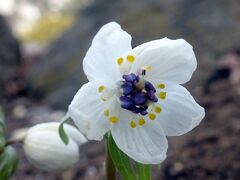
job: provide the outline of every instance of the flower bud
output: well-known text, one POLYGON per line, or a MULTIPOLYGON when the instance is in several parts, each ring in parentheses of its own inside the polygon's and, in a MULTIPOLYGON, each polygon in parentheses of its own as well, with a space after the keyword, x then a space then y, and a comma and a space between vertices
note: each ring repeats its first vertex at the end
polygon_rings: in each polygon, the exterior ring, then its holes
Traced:
POLYGON ((43 170, 50 171, 65 170, 72 167, 78 162, 79 158, 79 146, 86 141, 85 137, 74 127, 66 124, 64 124, 64 128, 66 132, 69 137, 69 141, 68 145, 65 145, 60 138, 58 133, 58 129, 61 123, 53 123, 45 123, 39 124, 29 129, 24 139, 24 143, 23 148, 27 158, 29 162, 38 168, 43 170))

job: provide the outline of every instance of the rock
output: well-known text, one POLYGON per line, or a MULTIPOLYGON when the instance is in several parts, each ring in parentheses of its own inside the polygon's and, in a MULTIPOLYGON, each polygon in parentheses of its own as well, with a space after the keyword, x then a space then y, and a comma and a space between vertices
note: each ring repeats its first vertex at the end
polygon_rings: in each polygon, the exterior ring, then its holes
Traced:
POLYGON ((238 0, 215 0, 211 1, 163 0, 164 1, 152 0, 147 1, 141 0, 95 0, 87 7, 79 13, 79 17, 74 26, 67 31, 63 36, 58 39, 49 47, 48 51, 36 65, 28 75, 28 81, 34 92, 40 92, 48 98, 45 98, 57 107, 66 108, 73 96, 82 84, 87 81, 82 69, 82 60, 90 44, 93 37, 99 28, 104 24, 110 21, 116 21, 120 23, 125 30, 132 34, 133 38, 133 46, 153 39, 162 38, 166 36, 173 39, 180 38, 184 38, 193 45, 199 60, 199 70, 195 75, 192 84, 197 85, 207 76, 208 70, 214 66, 213 57, 218 54, 234 47, 240 46, 240 42, 236 37, 240 37, 240 29, 238 5, 238 0), (201 70, 201 76, 198 75, 201 70))
POLYGON ((0 63, 0 70, 1 74, 0 79, 0 97, 4 90, 4 84, 5 84, 12 80, 16 75, 17 68, 18 68, 21 63, 21 59, 19 43, 13 35, 3 16, 0 15, 0 63))

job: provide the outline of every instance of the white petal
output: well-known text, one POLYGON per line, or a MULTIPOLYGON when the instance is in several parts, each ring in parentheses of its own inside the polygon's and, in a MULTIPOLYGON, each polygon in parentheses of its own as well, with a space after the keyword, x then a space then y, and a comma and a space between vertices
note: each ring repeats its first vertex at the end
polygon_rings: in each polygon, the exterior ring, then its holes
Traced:
POLYGON ((185 88, 180 85, 173 85, 167 84, 165 89, 167 93, 166 99, 164 100, 159 100, 158 103, 161 107, 162 108, 162 112, 158 115, 158 119, 156 120, 162 127, 164 131, 167 136, 178 136, 186 133, 190 131, 200 123, 203 118, 204 118, 205 114, 204 108, 203 108, 198 104, 196 102, 191 95, 185 88))
POLYGON ((27 134, 24 140, 24 144, 23 147, 25 154, 30 162, 35 166, 41 169, 48 171, 65 170, 75 165, 79 159, 79 150, 77 144, 71 139, 69 140, 69 144, 65 145, 60 138, 58 133, 57 132, 47 131, 36 131, 33 133, 27 134))
POLYGON ((107 118, 105 118, 104 114, 104 110, 109 108, 113 105, 112 104, 115 99, 111 99, 107 101, 103 101, 100 97, 100 95, 98 92, 98 83, 93 82, 89 82, 81 87, 80 89, 74 97, 69 107, 69 112, 68 110, 69 115, 73 120, 79 129, 82 133, 86 134, 89 139, 97 140, 101 140, 106 132, 109 130, 109 122, 107 118))
POLYGON ((151 66, 151 70, 148 70, 145 78, 151 82, 155 82, 158 80, 166 81, 175 83, 180 84, 184 83, 190 80, 191 77, 196 68, 197 64, 194 52, 191 45, 182 39, 174 40, 166 39, 168 38, 163 38, 163 39, 152 41, 141 45, 133 49, 132 52, 136 59, 132 67, 132 72, 136 72, 139 69, 145 66, 151 66))
POLYGON ((125 153, 130 157, 136 161, 145 164, 158 164, 162 162, 166 158, 166 154, 168 146, 167 140, 162 129, 159 124, 153 121, 148 120, 144 126, 138 126, 135 128, 131 128, 129 124, 133 117, 133 113, 123 110, 120 113, 120 119, 118 123, 114 124, 111 128, 111 132, 114 139, 118 147, 125 153))
POLYGON ((122 79, 118 67, 117 60, 120 56, 126 52, 131 50, 131 36, 126 32, 121 29, 120 25, 114 22, 111 22, 102 27, 96 35, 93 40, 92 44, 87 53, 83 61, 83 68, 85 73, 89 81, 98 80, 103 82, 107 81, 110 82, 114 81, 115 83, 118 79, 122 79))

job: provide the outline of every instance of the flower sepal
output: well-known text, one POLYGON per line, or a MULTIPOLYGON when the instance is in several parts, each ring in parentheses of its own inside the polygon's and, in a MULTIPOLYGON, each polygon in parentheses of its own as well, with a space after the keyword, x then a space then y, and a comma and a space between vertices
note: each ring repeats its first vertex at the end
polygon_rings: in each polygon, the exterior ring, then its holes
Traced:
POLYGON ((66 132, 65 131, 63 126, 65 122, 66 123, 67 122, 69 118, 67 114, 66 116, 64 116, 58 129, 58 132, 61 139, 65 145, 68 145, 69 141, 69 138, 66 132))

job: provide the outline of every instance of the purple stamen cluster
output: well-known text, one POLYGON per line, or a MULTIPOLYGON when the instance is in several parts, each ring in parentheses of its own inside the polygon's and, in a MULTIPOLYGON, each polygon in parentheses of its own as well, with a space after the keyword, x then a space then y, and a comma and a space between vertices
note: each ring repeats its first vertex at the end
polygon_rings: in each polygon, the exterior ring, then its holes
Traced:
POLYGON ((158 100, 155 94, 156 90, 152 84, 150 82, 140 78, 140 76, 132 73, 130 74, 121 76, 125 79, 121 82, 123 83, 121 86, 123 94, 120 98, 121 106, 121 107, 130 111, 137 114, 140 113, 141 115, 145 115, 148 113, 147 110, 148 106, 150 102, 156 103, 158 100))

